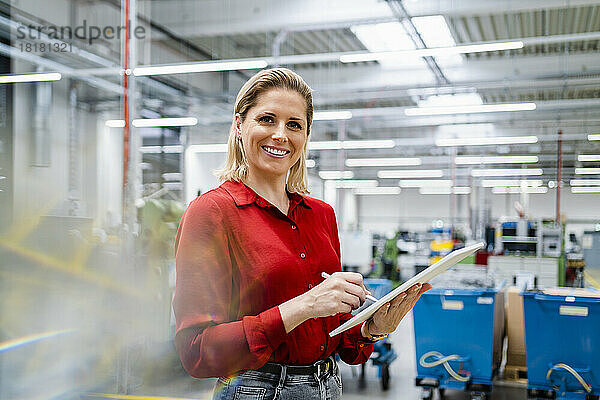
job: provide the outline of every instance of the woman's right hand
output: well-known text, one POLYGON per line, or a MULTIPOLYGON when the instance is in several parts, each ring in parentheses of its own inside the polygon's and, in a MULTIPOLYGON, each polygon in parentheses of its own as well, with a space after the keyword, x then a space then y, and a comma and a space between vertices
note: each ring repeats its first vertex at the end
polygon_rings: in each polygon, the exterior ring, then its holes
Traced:
POLYGON ((370 294, 363 285, 363 278, 361 274, 350 272, 336 272, 319 284, 308 291, 279 305, 280 313, 287 333, 305 321, 311 318, 327 317, 341 313, 347 313, 359 307, 364 303, 366 294, 370 294))
POLYGON ((303 295, 306 304, 309 317, 315 318, 332 316, 341 313, 347 313, 358 308, 364 303, 366 294, 369 293, 363 285, 363 278, 361 274, 352 272, 336 272, 314 287, 303 295))

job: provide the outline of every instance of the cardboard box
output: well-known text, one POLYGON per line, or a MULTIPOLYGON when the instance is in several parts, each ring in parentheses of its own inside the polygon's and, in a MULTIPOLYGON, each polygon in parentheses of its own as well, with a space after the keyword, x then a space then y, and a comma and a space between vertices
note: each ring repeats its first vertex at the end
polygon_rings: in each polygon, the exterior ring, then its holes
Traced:
POLYGON ((525 340, 524 323, 523 300, 518 287, 507 287, 506 317, 507 349, 507 365, 518 366, 526 366, 526 355, 525 340))

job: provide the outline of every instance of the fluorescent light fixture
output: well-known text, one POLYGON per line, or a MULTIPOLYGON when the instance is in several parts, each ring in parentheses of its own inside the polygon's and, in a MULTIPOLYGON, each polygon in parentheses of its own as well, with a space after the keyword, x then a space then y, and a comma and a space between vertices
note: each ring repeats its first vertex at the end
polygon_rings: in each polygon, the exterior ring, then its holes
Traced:
POLYGON ((600 193, 600 187, 571 187, 571 192, 575 194, 592 193, 600 193))
POLYGON ((538 187, 543 185, 543 180, 515 180, 497 179, 495 180, 482 180, 481 183, 483 187, 520 187, 524 185, 532 187, 538 187))
POLYGON ((162 174, 162 178, 167 181, 182 181, 182 177, 183 177, 182 173, 174 172, 172 173, 164 173, 162 174))
POLYGON ((471 192, 470 187, 458 187, 442 186, 436 187, 438 186, 424 186, 419 189, 419 194, 430 195, 436 194, 445 195, 449 195, 453 193, 456 194, 470 194, 471 192))
MULTIPOLYGON (((404 51, 412 51, 416 49, 415 44, 400 22, 387 22, 385 23, 355 25, 350 27, 351 30, 364 46, 368 49, 370 53, 358 53, 364 55, 377 54, 389 52, 404 51)), ((426 68, 426 62, 419 56, 414 55, 400 58, 396 57, 377 59, 377 60, 383 68, 396 68, 400 67, 407 68, 426 68)), ((346 59, 346 56, 342 56, 339 60, 346 59)))
POLYGON ((239 70, 252 69, 261 69, 269 66, 266 60, 243 60, 241 61, 229 61, 207 62, 202 62, 186 64, 176 64, 159 66, 139 67, 133 69, 133 74, 136 76, 163 75, 168 74, 195 73, 239 70))
POLYGON ((345 161, 346 166, 351 167, 359 167, 382 166, 419 166, 422 162, 420 158, 350 158, 345 161))
POLYGON ((514 169, 476 169, 471 171, 471 175, 474 177, 503 176, 531 176, 542 175, 544 171, 540 168, 522 169, 512 168, 514 169))
POLYGON ((365 187, 374 187, 378 186, 378 180, 329 180, 325 182, 327 183, 331 182, 336 188, 351 189, 365 187))
POLYGON ((401 193, 401 188, 396 186, 391 187, 363 187, 354 189, 353 193, 357 195, 396 195, 401 193))
POLYGON ((433 186, 436 187, 442 187, 440 186, 451 187, 453 182, 450 180, 434 180, 428 179, 430 180, 418 179, 412 179, 408 180, 401 180, 398 185, 403 188, 419 188, 428 186, 429 187, 433 186))
POLYGON ((325 141, 309 142, 308 145, 309 150, 334 150, 343 149, 358 149, 381 148, 391 148, 395 147, 395 140, 357 140, 355 141, 325 141))
POLYGON ((340 141, 319 141, 315 142, 309 142, 308 145, 308 149, 311 150, 334 150, 341 149, 342 147, 342 142, 340 141))
POLYGON ((600 141, 600 134, 588 134, 588 140, 591 141, 600 141))
POLYGON ((461 106, 482 105, 483 103, 481 96, 477 93, 459 93, 457 94, 433 95, 423 100, 418 101, 418 108, 433 107, 461 106))
POLYGON ((121 128, 125 127, 125 121, 123 120, 108 120, 104 122, 106 126, 112 128, 121 128))
POLYGON ((524 163, 537 163, 539 160, 538 156, 457 156, 455 159, 455 163, 458 165, 466 165, 489 164, 501 164, 524 163))
POLYGON ((59 73, 53 72, 55 73, 34 73, 28 74, 6 75, 0 75, 0 83, 24 83, 31 82, 54 81, 59 81, 63 76, 59 73))
POLYGON ((548 187, 528 187, 524 188, 518 187, 494 187, 491 191, 495 194, 518 194, 522 193, 543 194, 548 192, 548 187))
POLYGON ((495 104, 473 105, 454 106, 432 107, 425 107, 409 108, 405 109, 405 115, 410 116, 444 115, 451 114, 461 114, 478 113, 499 112, 526 111, 531 111, 536 109, 536 103, 513 103, 495 104))
POLYGON ((158 153, 180 153, 184 150, 182 145, 167 145, 165 146, 141 146, 140 148, 140 152, 145 153, 153 154, 158 153))
POLYGON ((383 170, 377 172, 378 178, 438 178, 444 175, 442 170, 383 170))
POLYGON ((513 137, 483 137, 461 138, 454 138, 436 139, 436 146, 461 146, 484 145, 495 145, 518 144, 530 144, 538 142, 538 136, 515 136, 513 137))
POLYGON ((164 153, 181 153, 183 150, 183 145, 165 145, 167 146, 163 146, 162 149, 164 153))
POLYGON ((600 174, 600 168, 575 168, 575 174, 579 174, 577 175, 584 174, 600 174))
POLYGON ((306 162, 306 167, 309 168, 313 168, 315 167, 316 163, 314 159, 307 159, 306 162))
POLYGON ((349 111, 319 111, 314 113, 313 117, 313 121, 334 120, 346 120, 352 118, 352 113, 349 111))
POLYGON ((600 186, 600 179, 573 179, 571 180, 570 181, 570 186, 600 186))
POLYGON ((470 194, 471 192, 471 188, 466 186, 457 186, 453 187, 453 193, 456 194, 470 194))
POLYGON ((578 155, 578 161, 582 162, 591 161, 600 161, 600 155, 578 155))
POLYGON ((498 51, 523 48, 523 41, 511 41, 509 42, 503 42, 476 44, 472 45, 453 46, 411 50, 391 51, 364 53, 349 54, 340 56, 340 62, 345 63, 357 62, 376 61, 410 57, 433 57, 482 52, 494 51, 498 51))
POLYGON ((131 124, 135 127, 155 127, 178 126, 195 126, 198 122, 197 118, 193 117, 185 117, 181 118, 163 118, 141 119, 134 119, 131 124))
POLYGON ((162 147, 160 146, 142 146, 138 149, 141 153, 152 154, 161 153, 162 151, 162 147))
POLYGON ((197 144, 188 146, 188 150, 187 151, 195 153, 218 153, 227 152, 227 148, 228 144, 224 143, 222 144, 197 144))
POLYGON ((320 170, 319 175, 321 179, 329 180, 338 179, 351 179, 354 177, 354 173, 351 171, 321 171, 320 170))
POLYGON ((342 142, 342 147, 345 149, 355 149, 376 148, 391 148, 395 147, 395 140, 357 140, 355 141, 346 141, 342 142))
MULTIPOLYGON (((432 15, 430 16, 416 17, 410 18, 428 48, 447 47, 457 45, 451 33, 445 18, 443 15, 432 15)), ((462 57, 457 54, 445 57, 439 57, 435 60, 443 66, 447 64, 458 64, 463 61, 462 57)))

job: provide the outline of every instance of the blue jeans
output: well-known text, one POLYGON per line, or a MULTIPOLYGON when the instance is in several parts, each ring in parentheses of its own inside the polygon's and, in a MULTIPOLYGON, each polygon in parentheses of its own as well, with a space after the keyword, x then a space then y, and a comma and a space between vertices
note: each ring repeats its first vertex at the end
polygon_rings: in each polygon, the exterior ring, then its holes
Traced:
POLYGON ((244 371, 232 377, 218 379, 213 394, 213 400, 302 400, 306 399, 323 400, 341 400, 342 388, 341 375, 338 367, 334 360, 334 369, 320 376, 315 375, 305 375, 287 374, 285 365, 282 366, 281 374, 277 374, 251 370, 244 371))

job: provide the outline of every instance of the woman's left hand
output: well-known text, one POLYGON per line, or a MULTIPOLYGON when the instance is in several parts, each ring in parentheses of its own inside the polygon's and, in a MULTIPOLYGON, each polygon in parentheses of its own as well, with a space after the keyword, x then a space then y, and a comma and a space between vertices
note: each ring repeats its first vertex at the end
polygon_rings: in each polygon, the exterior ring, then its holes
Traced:
POLYGON ((422 284, 416 284, 379 309, 372 317, 372 321, 367 326, 371 335, 381 335, 393 332, 407 313, 413 308, 420 296, 433 287, 428 283, 422 284))

